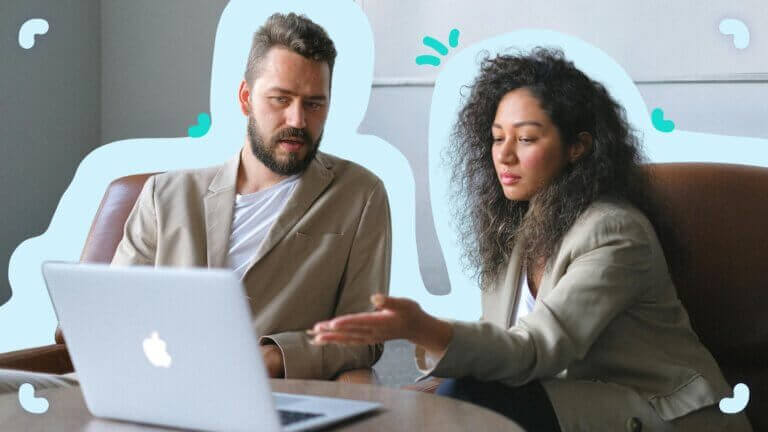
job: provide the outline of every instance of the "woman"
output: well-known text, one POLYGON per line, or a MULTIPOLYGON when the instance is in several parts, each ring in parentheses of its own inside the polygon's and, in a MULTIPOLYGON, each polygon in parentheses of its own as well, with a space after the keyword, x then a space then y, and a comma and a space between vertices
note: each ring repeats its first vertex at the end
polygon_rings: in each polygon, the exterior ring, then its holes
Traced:
POLYGON ((647 219, 655 214, 637 138, 633 134, 622 109, 603 87, 576 69, 559 51, 539 48, 522 55, 500 55, 484 61, 455 127, 451 149, 454 162, 455 189, 466 200, 458 218, 467 255, 481 285, 483 316, 479 323, 451 322, 430 316, 411 300, 376 296, 372 300, 378 311, 344 316, 315 325, 313 343, 371 344, 393 339, 407 339, 416 345, 417 367, 427 376, 446 377, 437 393, 474 402, 505 414, 529 430, 596 431, 654 431, 751 430, 744 414, 729 416, 720 412, 716 404, 732 392, 714 359, 699 341, 677 296, 654 225, 647 219))

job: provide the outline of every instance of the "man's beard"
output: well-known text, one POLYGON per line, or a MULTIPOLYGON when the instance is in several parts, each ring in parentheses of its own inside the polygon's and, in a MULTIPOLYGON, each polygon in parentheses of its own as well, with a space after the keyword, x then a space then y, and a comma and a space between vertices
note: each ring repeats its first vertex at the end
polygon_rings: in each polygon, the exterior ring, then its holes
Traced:
POLYGON ((252 152, 264 165, 276 174, 286 176, 297 174, 303 172, 309 165, 315 157, 322 137, 322 133, 316 142, 306 129, 288 127, 280 130, 268 139, 268 143, 265 143, 259 132, 257 123, 252 115, 248 115, 248 135, 251 146, 252 152), (300 158, 298 152, 288 152, 288 160, 280 161, 276 159, 276 148, 280 145, 279 141, 291 137, 301 139, 307 148, 307 152, 304 158, 300 158))

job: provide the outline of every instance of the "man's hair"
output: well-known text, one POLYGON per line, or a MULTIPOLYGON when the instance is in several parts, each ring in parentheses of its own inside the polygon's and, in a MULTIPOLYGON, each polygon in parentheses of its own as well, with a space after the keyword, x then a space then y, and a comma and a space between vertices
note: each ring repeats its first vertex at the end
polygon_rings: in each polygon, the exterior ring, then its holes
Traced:
POLYGON ((479 75, 469 87, 470 93, 454 127, 450 146, 446 155, 453 167, 453 193, 459 206, 454 209, 468 266, 473 269, 483 289, 492 285, 517 242, 524 246, 523 255, 526 263, 531 264, 549 259, 556 252, 563 237, 582 212, 595 200, 606 197, 628 201, 641 210, 651 221, 662 238, 674 245, 675 239, 658 213, 659 204, 650 191, 650 177, 640 166, 644 159, 640 142, 627 120, 624 109, 611 97, 603 85, 590 79, 565 58, 561 50, 538 47, 527 54, 487 56, 482 62, 479 75), (550 184, 546 185, 529 201, 510 200, 505 197, 497 176, 491 154, 492 139, 491 130, 499 102, 506 93, 521 88, 529 89, 557 128, 564 148, 574 145, 581 131, 590 133, 593 138, 592 148, 578 160, 569 164, 550 184))
POLYGON ((261 62, 272 47, 282 47, 290 50, 308 59, 320 62, 326 62, 332 75, 335 60, 337 53, 333 42, 323 28, 303 15, 292 13, 287 14, 275 13, 269 17, 265 23, 254 33, 252 44, 245 73, 245 79, 250 84, 258 75, 261 62))

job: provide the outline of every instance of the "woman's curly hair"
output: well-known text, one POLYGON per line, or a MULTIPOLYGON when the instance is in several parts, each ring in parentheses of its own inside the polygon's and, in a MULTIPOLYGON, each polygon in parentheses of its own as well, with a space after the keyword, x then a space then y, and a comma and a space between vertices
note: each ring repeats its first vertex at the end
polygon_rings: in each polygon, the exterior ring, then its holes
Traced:
POLYGON ((470 92, 455 124, 446 156, 453 169, 452 193, 456 198, 455 217, 468 266, 473 269, 482 289, 490 287, 509 258, 515 243, 522 242, 526 263, 541 262, 554 255, 564 235, 583 211, 599 197, 611 197, 628 201, 645 213, 653 222, 656 207, 650 194, 648 173, 640 167, 643 159, 640 141, 627 121, 625 111, 609 94, 604 86, 588 77, 565 58, 562 50, 538 47, 526 54, 504 54, 482 60, 479 74, 469 88, 470 92), (509 91, 524 88, 531 92, 557 128, 564 148, 575 143, 580 132, 588 132, 594 138, 591 150, 565 168, 550 184, 544 186, 529 202, 510 200, 505 197, 495 171, 491 153, 492 139, 491 130, 499 102, 509 91))

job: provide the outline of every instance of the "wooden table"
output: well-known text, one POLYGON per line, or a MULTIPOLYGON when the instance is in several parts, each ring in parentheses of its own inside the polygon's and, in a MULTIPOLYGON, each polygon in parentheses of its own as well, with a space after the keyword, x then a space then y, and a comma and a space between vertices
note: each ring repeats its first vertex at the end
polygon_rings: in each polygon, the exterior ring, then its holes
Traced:
MULTIPOLYGON (((441 432, 460 431, 524 431, 519 426, 504 417, 489 410, 468 403, 424 393, 370 385, 308 380, 271 380, 273 391, 328 396, 381 402, 382 408, 372 413, 334 425, 327 430, 352 431, 437 431, 441 432)), ((94 418, 87 410, 79 387, 38 390, 35 395, 45 397, 49 400, 49 409, 45 414, 37 415, 28 413, 19 407, 17 394, 7 394, 0 396, 0 407, 7 408, 13 403, 19 408, 8 417, 0 420, 0 431, 62 431, 113 432, 167 431, 172 429, 140 424, 119 422, 94 418)))

